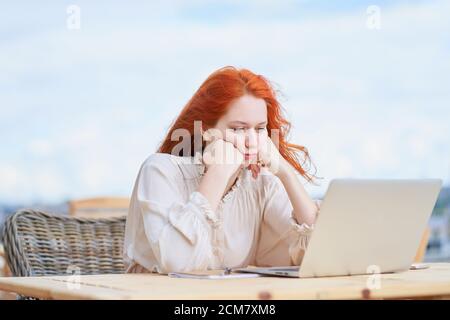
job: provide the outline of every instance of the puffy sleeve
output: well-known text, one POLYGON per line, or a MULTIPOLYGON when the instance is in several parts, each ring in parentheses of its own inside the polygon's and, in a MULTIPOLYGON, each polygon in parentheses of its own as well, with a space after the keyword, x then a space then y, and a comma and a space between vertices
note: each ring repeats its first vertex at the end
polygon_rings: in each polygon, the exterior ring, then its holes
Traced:
MULTIPOLYGON (((281 181, 276 177, 272 176, 269 182, 264 184, 263 191, 263 215, 260 230, 259 239, 255 263, 259 266, 279 266, 300 265, 311 235, 314 229, 314 225, 302 224, 298 224, 293 215, 293 208, 287 193, 281 181)), ((318 209, 320 208, 320 201, 316 200, 315 203, 318 209)))
POLYGON ((180 182, 182 178, 176 176, 181 174, 177 166, 169 162, 167 163, 149 162, 142 167, 137 184, 137 204, 143 219, 145 234, 158 264, 158 271, 164 273, 179 271, 206 270, 213 259, 213 240, 214 230, 219 224, 216 214, 211 208, 207 199, 199 192, 195 191, 191 193, 187 199, 183 199, 181 189, 185 186, 180 182))

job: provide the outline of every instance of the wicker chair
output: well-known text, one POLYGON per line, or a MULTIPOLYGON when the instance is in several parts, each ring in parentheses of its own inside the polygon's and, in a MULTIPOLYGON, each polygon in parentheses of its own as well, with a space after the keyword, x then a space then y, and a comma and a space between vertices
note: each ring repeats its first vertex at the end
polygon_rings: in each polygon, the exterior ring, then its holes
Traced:
POLYGON ((7 262, 14 276, 41 276, 73 274, 74 270, 78 274, 97 274, 124 273, 124 268, 122 250, 126 217, 121 217, 105 219, 98 219, 78 218, 60 215, 55 215, 33 210, 21 210, 12 215, 5 221, 3 237, 7 262))

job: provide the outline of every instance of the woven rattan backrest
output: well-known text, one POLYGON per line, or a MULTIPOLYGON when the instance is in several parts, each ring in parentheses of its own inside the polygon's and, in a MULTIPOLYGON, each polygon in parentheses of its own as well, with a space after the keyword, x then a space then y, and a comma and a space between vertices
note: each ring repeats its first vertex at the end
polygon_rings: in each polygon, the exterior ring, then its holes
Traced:
POLYGON ((44 212, 32 210, 21 210, 7 218, 4 226, 3 237, 7 262, 14 276, 36 276, 78 274, 97 274, 124 273, 123 256, 123 241, 126 217, 121 217, 105 219, 78 218, 60 215, 50 214, 44 212))

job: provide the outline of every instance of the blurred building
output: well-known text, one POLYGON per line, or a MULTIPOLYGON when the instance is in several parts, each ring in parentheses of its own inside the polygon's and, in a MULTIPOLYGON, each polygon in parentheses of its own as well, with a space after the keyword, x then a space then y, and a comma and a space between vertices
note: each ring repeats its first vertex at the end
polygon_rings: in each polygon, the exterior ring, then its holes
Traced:
POLYGON ((427 249, 425 260, 428 261, 450 261, 450 203, 445 210, 442 215, 433 215, 429 221, 430 233, 430 237, 427 249))

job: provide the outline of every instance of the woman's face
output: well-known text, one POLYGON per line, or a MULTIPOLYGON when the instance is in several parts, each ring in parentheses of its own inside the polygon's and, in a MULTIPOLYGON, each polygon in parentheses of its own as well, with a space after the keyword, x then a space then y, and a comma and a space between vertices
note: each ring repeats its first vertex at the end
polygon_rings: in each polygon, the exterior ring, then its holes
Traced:
POLYGON ((219 119, 214 129, 218 129, 221 133, 222 137, 226 137, 227 132, 231 132, 235 142, 245 146, 245 164, 248 165, 256 162, 258 146, 260 139, 267 137, 267 107, 264 99, 258 98, 252 95, 247 94, 231 102, 226 114, 219 119))

